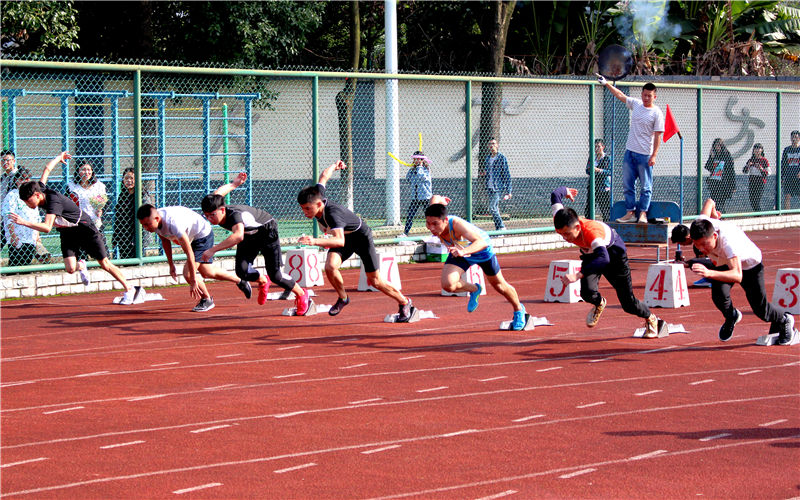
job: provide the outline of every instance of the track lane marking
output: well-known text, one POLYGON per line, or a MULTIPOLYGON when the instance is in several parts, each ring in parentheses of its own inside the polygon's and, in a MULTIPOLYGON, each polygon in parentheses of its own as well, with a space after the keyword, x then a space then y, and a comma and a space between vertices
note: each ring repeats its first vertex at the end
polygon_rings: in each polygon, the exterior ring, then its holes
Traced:
POLYGON ((567 479, 581 475, 593 472, 597 470, 598 469, 592 468, 586 468, 588 469, 584 469, 565 474, 559 476, 560 479, 567 479))
POLYGON ((391 446, 386 446, 369 450, 361 451, 362 454, 371 454, 385 451, 393 449, 399 448, 402 446, 400 445, 389 445, 391 446))
POLYGON ((784 423, 788 421, 787 419, 781 419, 777 420, 760 424, 758 425, 761 427, 766 427, 779 424, 784 423))
POLYGON ((176 490, 171 493, 175 494, 182 494, 196 491, 209 488, 222 486, 222 483, 208 483, 206 484, 197 486, 183 489, 176 490))
POLYGON ((664 392, 661 390, 652 390, 648 391, 639 393, 635 393, 635 396, 644 396, 657 393, 664 392))
POLYGON ((516 490, 508 490, 492 495, 479 498, 475 500, 493 500, 518 493, 518 491, 516 490))
POLYGON ((604 405, 607 403, 603 401, 597 401, 599 402, 590 403, 576 406, 576 408, 581 409, 597 406, 604 405))
POLYGON ((378 398, 373 398, 369 399, 354 401, 349 402, 348 404, 355 405, 380 401, 384 400, 383 399, 383 398, 376 397, 378 398))
POLYGON ((722 433, 718 434, 705 437, 699 439, 699 441, 704 442, 710 441, 712 440, 719 439, 731 436, 733 434, 729 433, 722 433))
POLYGON ((312 463, 308 463, 292 467, 290 467, 282 469, 274 470, 273 472, 277 474, 280 474, 307 468, 312 467, 317 465, 316 463, 310 462, 312 463))
POLYGON ((523 422, 535 419, 541 418, 545 416, 544 414, 535 414, 537 415, 533 415, 519 418, 512 420, 512 422, 523 422))
POLYGON ((60 409, 49 411, 42 412, 43 415, 47 415, 52 414, 64 412, 78 410, 86 408, 83 406, 74 406, 76 407, 72 407, 60 409))
POLYGON ((667 453, 667 450, 656 450, 651 452, 639 455, 634 456, 627 459, 629 461, 634 461, 646 459, 650 458, 667 453))
POLYGON ((141 440, 137 440, 135 441, 131 441, 127 442, 108 445, 98 447, 101 449, 109 449, 128 446, 145 443, 147 441, 141 440))
POLYGON ((45 457, 40 457, 38 458, 30 459, 9 463, 2 464, 1 463, 0 468, 4 468, 9 467, 21 465, 29 463, 39 462, 40 461, 49 460, 49 458, 45 457))
POLYGON ((484 379, 480 379, 477 381, 482 382, 486 382, 504 379, 508 378, 508 376, 496 376, 498 377, 493 377, 484 379))
POLYGON ((231 427, 231 424, 223 424, 221 425, 212 426, 204 428, 198 429, 196 429, 189 432, 193 433, 202 433, 220 429, 225 428, 231 427))
POLYGON ((448 386, 440 386, 436 387, 416 390, 417 393, 424 393, 438 391, 448 389, 448 386))
POLYGON ((689 385, 696 386, 694 385, 699 385, 714 382, 715 380, 713 379, 703 379, 705 380, 701 380, 689 383, 689 385))

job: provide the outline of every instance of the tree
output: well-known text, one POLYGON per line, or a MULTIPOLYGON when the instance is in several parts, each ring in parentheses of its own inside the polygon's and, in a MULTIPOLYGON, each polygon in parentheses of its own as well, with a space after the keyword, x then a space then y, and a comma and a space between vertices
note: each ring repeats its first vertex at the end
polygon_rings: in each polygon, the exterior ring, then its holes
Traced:
MULTIPOLYGON (((335 99, 338 116, 340 148, 340 157, 344 160, 348 167, 346 171, 346 196, 348 209, 353 210, 354 206, 353 179, 354 166, 353 161, 353 106, 355 98, 357 79, 353 78, 347 78, 343 89, 336 95, 335 99)), ((359 6, 358 0, 350 0, 350 44, 351 68, 354 72, 358 70, 361 56, 361 36, 359 6)))
POLYGON ((77 12, 72 1, 37 2, 4 2, 2 16, 0 23, 1 40, 3 52, 13 54, 44 56, 61 49, 74 50, 78 49, 77 41, 79 30, 76 20, 77 12))

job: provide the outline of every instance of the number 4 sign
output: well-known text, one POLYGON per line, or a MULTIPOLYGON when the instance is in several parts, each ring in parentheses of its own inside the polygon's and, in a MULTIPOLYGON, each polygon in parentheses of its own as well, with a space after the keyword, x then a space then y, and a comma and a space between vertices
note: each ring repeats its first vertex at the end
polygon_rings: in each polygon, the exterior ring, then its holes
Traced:
POLYGON ((800 314, 800 268, 782 268, 777 271, 773 293, 772 304, 785 310, 791 314, 796 315, 800 314))
POLYGON ((653 307, 676 308, 690 305, 688 290, 686 282, 685 272, 683 264, 677 263, 658 263, 649 266, 644 301, 648 306, 653 307))
POLYGON ((575 274, 581 269, 581 260, 556 260, 551 262, 548 274, 544 300, 546 302, 556 302, 575 303, 581 301, 580 292, 580 280, 566 285, 560 278, 567 274, 575 274))

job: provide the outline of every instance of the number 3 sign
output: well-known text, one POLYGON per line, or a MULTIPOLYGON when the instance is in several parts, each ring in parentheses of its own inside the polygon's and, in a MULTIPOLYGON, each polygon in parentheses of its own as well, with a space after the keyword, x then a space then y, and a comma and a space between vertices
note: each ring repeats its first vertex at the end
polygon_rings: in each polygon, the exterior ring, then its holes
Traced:
POLYGON ((784 268, 778 270, 775 281, 773 295, 772 304, 786 310, 789 313, 795 315, 800 314, 800 268, 784 268))

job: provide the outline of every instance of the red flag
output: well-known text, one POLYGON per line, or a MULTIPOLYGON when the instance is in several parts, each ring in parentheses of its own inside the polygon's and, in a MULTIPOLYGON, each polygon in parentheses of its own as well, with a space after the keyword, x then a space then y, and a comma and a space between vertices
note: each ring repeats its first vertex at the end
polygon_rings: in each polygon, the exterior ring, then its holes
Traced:
POLYGON ((669 105, 666 106, 665 129, 663 135, 663 141, 665 142, 669 140, 673 135, 677 133, 680 139, 682 138, 679 129, 672 113, 670 109, 669 105))

